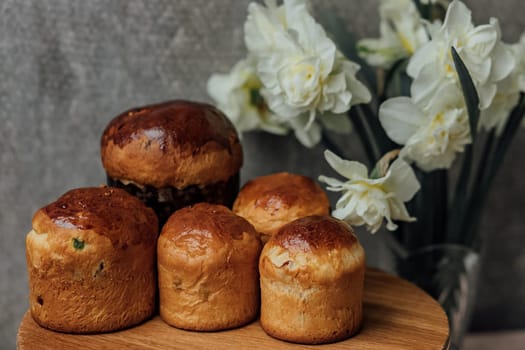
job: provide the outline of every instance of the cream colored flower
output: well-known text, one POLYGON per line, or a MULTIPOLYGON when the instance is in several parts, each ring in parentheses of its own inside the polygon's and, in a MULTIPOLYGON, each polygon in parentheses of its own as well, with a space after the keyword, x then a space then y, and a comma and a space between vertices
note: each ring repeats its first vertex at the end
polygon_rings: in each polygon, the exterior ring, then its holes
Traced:
POLYGON ((433 98, 441 98, 434 93, 443 85, 452 81, 459 85, 458 78, 450 51, 451 47, 455 47, 470 73, 480 98, 480 109, 485 109, 489 107, 497 91, 497 83, 509 76, 515 64, 509 49, 501 43, 501 35, 498 21, 492 17, 489 24, 475 27, 472 23, 471 12, 462 2, 455 0, 449 5, 443 25, 439 28, 429 27, 431 40, 413 55, 407 67, 407 73, 414 79, 411 89, 413 99, 419 104, 425 107, 432 103, 433 98))
POLYGON ((295 130, 310 137, 299 140, 305 144, 312 144, 320 132, 320 125, 317 120, 322 114, 344 114, 353 104, 369 102, 371 98, 369 91, 355 76, 359 68, 357 64, 347 60, 337 49, 335 45, 327 36, 324 30, 308 12, 304 1, 296 0, 285 0, 283 5, 277 7, 275 1, 266 1, 266 7, 253 3, 249 7, 249 13, 245 26, 245 41, 249 51, 257 59, 257 73, 263 85, 261 93, 271 110, 282 120, 292 125, 295 130))
POLYGON ((480 129, 482 128, 488 131, 495 128, 497 135, 501 133, 509 117, 511 112, 518 102, 520 94, 519 77, 516 73, 497 83, 497 91, 491 104, 485 109, 481 111, 478 127, 480 129))
POLYGON ((510 75, 497 84, 497 91, 491 105, 486 109, 482 111, 480 116, 479 127, 488 130, 495 128, 497 133, 501 133, 509 117, 511 112, 517 104, 519 100, 520 92, 525 92, 525 34, 523 34, 518 43, 511 45, 506 45, 512 54, 516 64, 510 75))
POLYGON ((426 171, 437 169, 449 168, 459 152, 463 152, 466 144, 471 143, 469 120, 461 92, 453 82, 441 87, 436 93, 437 97, 428 109, 424 109, 419 106, 410 97, 398 97, 387 100, 380 106, 379 119, 387 135, 395 142, 404 146, 401 152, 402 156, 416 163, 420 168, 426 171))
POLYGON ((334 217, 346 221, 352 225, 366 225, 368 230, 374 233, 381 227, 384 219, 387 223, 386 228, 391 231, 397 229, 397 225, 392 220, 397 220, 410 222, 416 220, 407 211, 404 203, 410 200, 419 189, 420 185, 411 167, 401 158, 396 159, 388 169, 386 173, 377 178, 370 178, 366 167, 359 162, 343 160, 330 151, 325 151, 325 158, 333 169, 348 180, 344 181, 320 175, 319 180, 328 184, 327 189, 331 191, 343 192, 336 205, 336 209, 331 213, 334 217))
POLYGON ((516 61, 516 66, 515 70, 513 74, 516 76, 517 82, 519 86, 520 91, 525 92, 525 33, 523 33, 520 38, 519 42, 510 46, 513 53, 514 57, 516 61))
POLYGON ((358 53, 362 57, 372 66, 378 66, 386 69, 391 67, 393 63, 403 58, 410 57, 418 49, 429 40, 420 15, 415 5, 413 0, 382 0, 379 7, 380 19, 380 38, 376 39, 369 38, 358 41, 358 53))
MULTIPOLYGON (((520 90, 521 92, 525 92, 525 33, 523 33, 520 38, 519 42, 511 46, 513 52, 516 59, 516 68, 514 74, 520 90)), ((522 126, 525 127, 525 119, 522 120, 522 126)))
POLYGON ((442 6, 442 7, 446 9, 450 2, 450 0, 420 0, 421 3, 425 5, 434 4, 438 4, 442 6))
POLYGON ((269 109, 260 93, 262 85, 256 74, 255 65, 255 61, 249 57, 238 62, 231 70, 228 74, 213 74, 208 81, 207 86, 208 93, 214 100, 217 105, 233 123, 239 133, 252 130, 261 129, 274 134, 284 134, 289 130, 269 109))

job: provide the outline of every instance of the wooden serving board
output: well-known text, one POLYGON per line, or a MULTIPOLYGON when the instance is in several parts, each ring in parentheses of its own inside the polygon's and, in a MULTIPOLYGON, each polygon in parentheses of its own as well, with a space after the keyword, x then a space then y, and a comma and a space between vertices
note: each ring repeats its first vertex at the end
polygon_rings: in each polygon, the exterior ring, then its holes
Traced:
POLYGON ((164 323, 158 316, 138 326, 125 330, 106 334, 88 335, 75 335, 59 333, 44 329, 34 322, 29 312, 24 316, 18 332, 17 345, 20 350, 47 349, 51 350, 62 349, 68 350, 121 349, 131 350, 146 349, 154 350, 167 349, 225 350, 238 349, 328 349, 391 350, 398 349, 437 350, 448 349, 449 337, 447 317, 438 303, 416 286, 406 281, 375 269, 368 269, 366 273, 364 303, 364 320, 361 331, 355 336, 344 341, 331 344, 310 346, 293 344, 273 339, 264 332, 257 321, 238 329, 216 332, 193 332, 176 329, 164 323))

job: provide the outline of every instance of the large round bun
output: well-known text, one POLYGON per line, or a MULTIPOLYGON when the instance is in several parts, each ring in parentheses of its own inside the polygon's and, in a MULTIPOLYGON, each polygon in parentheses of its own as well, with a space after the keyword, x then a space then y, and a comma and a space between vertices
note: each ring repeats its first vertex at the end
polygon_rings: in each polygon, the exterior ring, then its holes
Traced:
POLYGON ((155 252, 158 223, 155 214, 139 200, 123 190, 115 188, 83 188, 69 191, 54 202, 38 210, 33 218, 33 228, 26 237, 26 251, 30 288, 30 307, 32 316, 41 326, 59 331, 75 333, 87 333, 113 331, 134 325, 150 317, 154 311, 156 286, 155 265, 155 252))
POLYGON ((254 319, 259 309, 259 283, 257 267, 261 244, 258 234, 252 225, 223 206, 202 203, 181 209, 174 213, 164 226, 158 241, 158 261, 160 304, 160 314, 163 320, 173 326, 184 329, 208 331, 226 329, 241 326, 254 319))
POLYGON ((233 211, 248 220, 262 234, 265 241, 280 229, 285 224, 302 217, 313 215, 328 215, 330 208, 328 197, 318 184, 311 179, 305 176, 282 172, 256 178, 246 183, 242 188, 233 206, 233 211))
POLYGON ((217 108, 207 104, 178 100, 132 109, 125 112, 113 119, 104 131, 101 141, 101 155, 103 165, 109 177, 126 181, 130 181, 143 185, 150 185, 157 188, 172 187, 180 189, 193 185, 206 185, 219 182, 225 182, 237 173, 242 165, 243 157, 241 146, 234 126, 217 108))
POLYGON ((362 304, 364 283, 365 261, 364 251, 349 226, 343 222, 327 216, 312 216, 293 221, 281 228, 277 234, 270 239, 263 249, 259 264, 261 284, 261 326, 270 336, 293 342, 312 344, 332 342, 348 338, 359 330, 362 320, 362 304))

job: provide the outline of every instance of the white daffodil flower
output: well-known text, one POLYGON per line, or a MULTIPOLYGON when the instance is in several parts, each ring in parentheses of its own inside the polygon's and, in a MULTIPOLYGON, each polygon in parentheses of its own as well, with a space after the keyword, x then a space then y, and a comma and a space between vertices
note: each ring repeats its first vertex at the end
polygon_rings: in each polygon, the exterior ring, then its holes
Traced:
POLYGON ((412 56, 421 46, 428 42, 429 39, 422 21, 422 19, 413 1, 414 0, 382 0, 379 7, 380 19, 380 39, 368 38, 359 41, 357 46, 359 55, 365 59, 371 65, 387 69, 400 59, 412 56))
POLYGON ((481 111, 479 123, 479 127, 488 130, 495 128, 497 135, 501 133, 510 115, 510 113, 517 104, 519 100, 520 92, 525 92, 525 33, 517 44, 510 45, 506 45, 512 54, 516 64, 510 75, 498 83, 497 87, 497 91, 491 105, 486 109, 481 111))
POLYGON ((248 8, 249 13, 245 26, 245 41, 249 51, 257 59, 257 73, 263 85, 261 93, 270 108, 279 118, 292 126, 296 132, 308 137, 298 138, 302 143, 311 145, 316 139, 315 135, 320 135, 320 125, 315 121, 323 114, 343 114, 354 104, 369 102, 371 98, 369 91, 355 76, 359 68, 357 64, 347 60, 337 49, 335 45, 328 37, 323 29, 308 12, 304 1, 296 0, 285 0, 283 5, 277 7, 275 1, 266 1, 266 7, 253 3, 248 8), (304 129, 299 131, 299 126, 304 129))
POLYGON ((323 128, 341 134, 349 133, 352 129, 350 120, 346 115, 342 115, 327 113, 325 113, 317 117, 316 121, 310 123, 309 114, 304 114, 289 120, 286 125, 293 129, 296 137, 301 144, 310 148, 318 144, 321 139, 321 133, 323 128))
POLYGON ((442 6, 446 9, 448 5, 451 2, 448 0, 420 0, 421 3, 425 5, 434 4, 438 4, 442 6))
POLYGON ((503 131, 503 127, 505 126, 511 111, 515 107, 519 100, 520 90, 518 79, 518 75, 513 74, 497 84, 497 91, 492 102, 488 108, 481 111, 480 117, 478 125, 478 129, 482 128, 488 131, 494 128, 496 129, 496 133, 499 134, 503 131))
POLYGON ((525 92, 525 33, 523 33, 520 38, 519 42, 510 46, 513 53, 514 57, 516 61, 516 65, 515 70, 513 74, 517 77, 517 81, 519 88, 521 92, 525 92))
POLYGON ((240 134, 247 131, 261 129, 274 134, 286 134, 288 129, 269 109, 260 93, 262 85, 256 74, 255 61, 251 58, 247 58, 237 62, 228 74, 213 74, 209 79, 207 85, 207 92, 214 100, 217 106, 232 122, 240 134))
POLYGON ((491 18, 489 24, 475 27, 472 23, 471 12, 462 2, 455 0, 449 5, 443 25, 439 28, 429 27, 431 40, 417 51, 410 60, 407 69, 407 74, 414 79, 411 89, 412 96, 417 103, 426 107, 432 103, 433 97, 439 98, 435 93, 439 86, 454 81, 459 84, 450 50, 454 47, 467 67, 479 94, 480 100, 480 109, 485 109, 489 107, 497 92, 497 83, 506 78, 514 68, 515 63, 509 49, 502 44, 500 28, 497 19, 491 18))
MULTIPOLYGON (((514 74, 515 74, 518 85, 521 92, 525 92, 525 33, 523 33, 520 38, 519 42, 511 46, 513 52, 516 59, 516 68, 514 74)), ((525 119, 522 120, 522 126, 525 127, 525 119)))
POLYGON ((429 109, 424 109, 419 106, 410 97, 398 97, 387 100, 380 106, 379 113, 380 122, 388 136, 395 142, 404 146, 401 152, 401 156, 415 162, 423 171, 430 171, 436 169, 450 168, 457 154, 464 151, 465 146, 471 142, 468 114, 464 105, 462 92, 452 83, 447 86, 442 86, 436 93, 440 98, 436 99, 429 109))
POLYGON ((329 151, 325 151, 325 158, 332 168, 348 180, 343 181, 321 175, 318 179, 328 185, 328 190, 342 193, 332 214, 335 217, 356 226, 365 225, 371 233, 377 232, 385 219, 387 223, 386 228, 391 231, 396 230, 397 226, 392 220, 397 220, 410 222, 417 220, 409 215, 404 203, 410 200, 419 189, 420 185, 411 167, 401 158, 396 159, 384 174, 377 178, 370 178, 366 167, 360 162, 344 160, 329 151))

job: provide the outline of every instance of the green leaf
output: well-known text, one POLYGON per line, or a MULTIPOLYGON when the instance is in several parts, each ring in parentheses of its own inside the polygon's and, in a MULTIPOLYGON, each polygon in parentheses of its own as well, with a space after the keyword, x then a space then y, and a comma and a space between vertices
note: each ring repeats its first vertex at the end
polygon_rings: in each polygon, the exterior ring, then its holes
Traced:
POLYGON ((430 20, 430 13, 431 5, 426 5, 422 4, 420 0, 413 0, 414 3, 419 12, 421 17, 425 19, 430 20))
MULTIPOLYGON (((462 89, 468 113, 472 143, 466 146, 464 154, 462 167, 455 187, 454 198, 450 212, 450 222, 447 242, 458 242, 465 239, 462 229, 464 224, 466 214, 468 211, 469 198, 472 194, 469 195, 469 185, 471 182, 471 175, 474 155, 473 144, 475 139, 480 112, 479 105, 479 97, 471 77, 466 66, 461 59, 454 47, 451 47, 451 53, 462 89)), ((476 189, 470 188, 471 191, 476 189)))
POLYGON ((497 173, 497 172, 516 133, 519 129, 525 114, 525 103, 524 94, 522 93, 518 104, 511 113, 503 131, 499 138, 494 152, 493 161, 490 168, 489 167, 487 183, 484 185, 488 187, 497 173))
POLYGON ((462 89, 468 113, 469 119, 472 142, 474 142, 477 129, 478 122, 480 114, 479 103, 479 97, 469 72, 462 60, 457 52, 454 47, 451 47, 451 53, 462 89))

